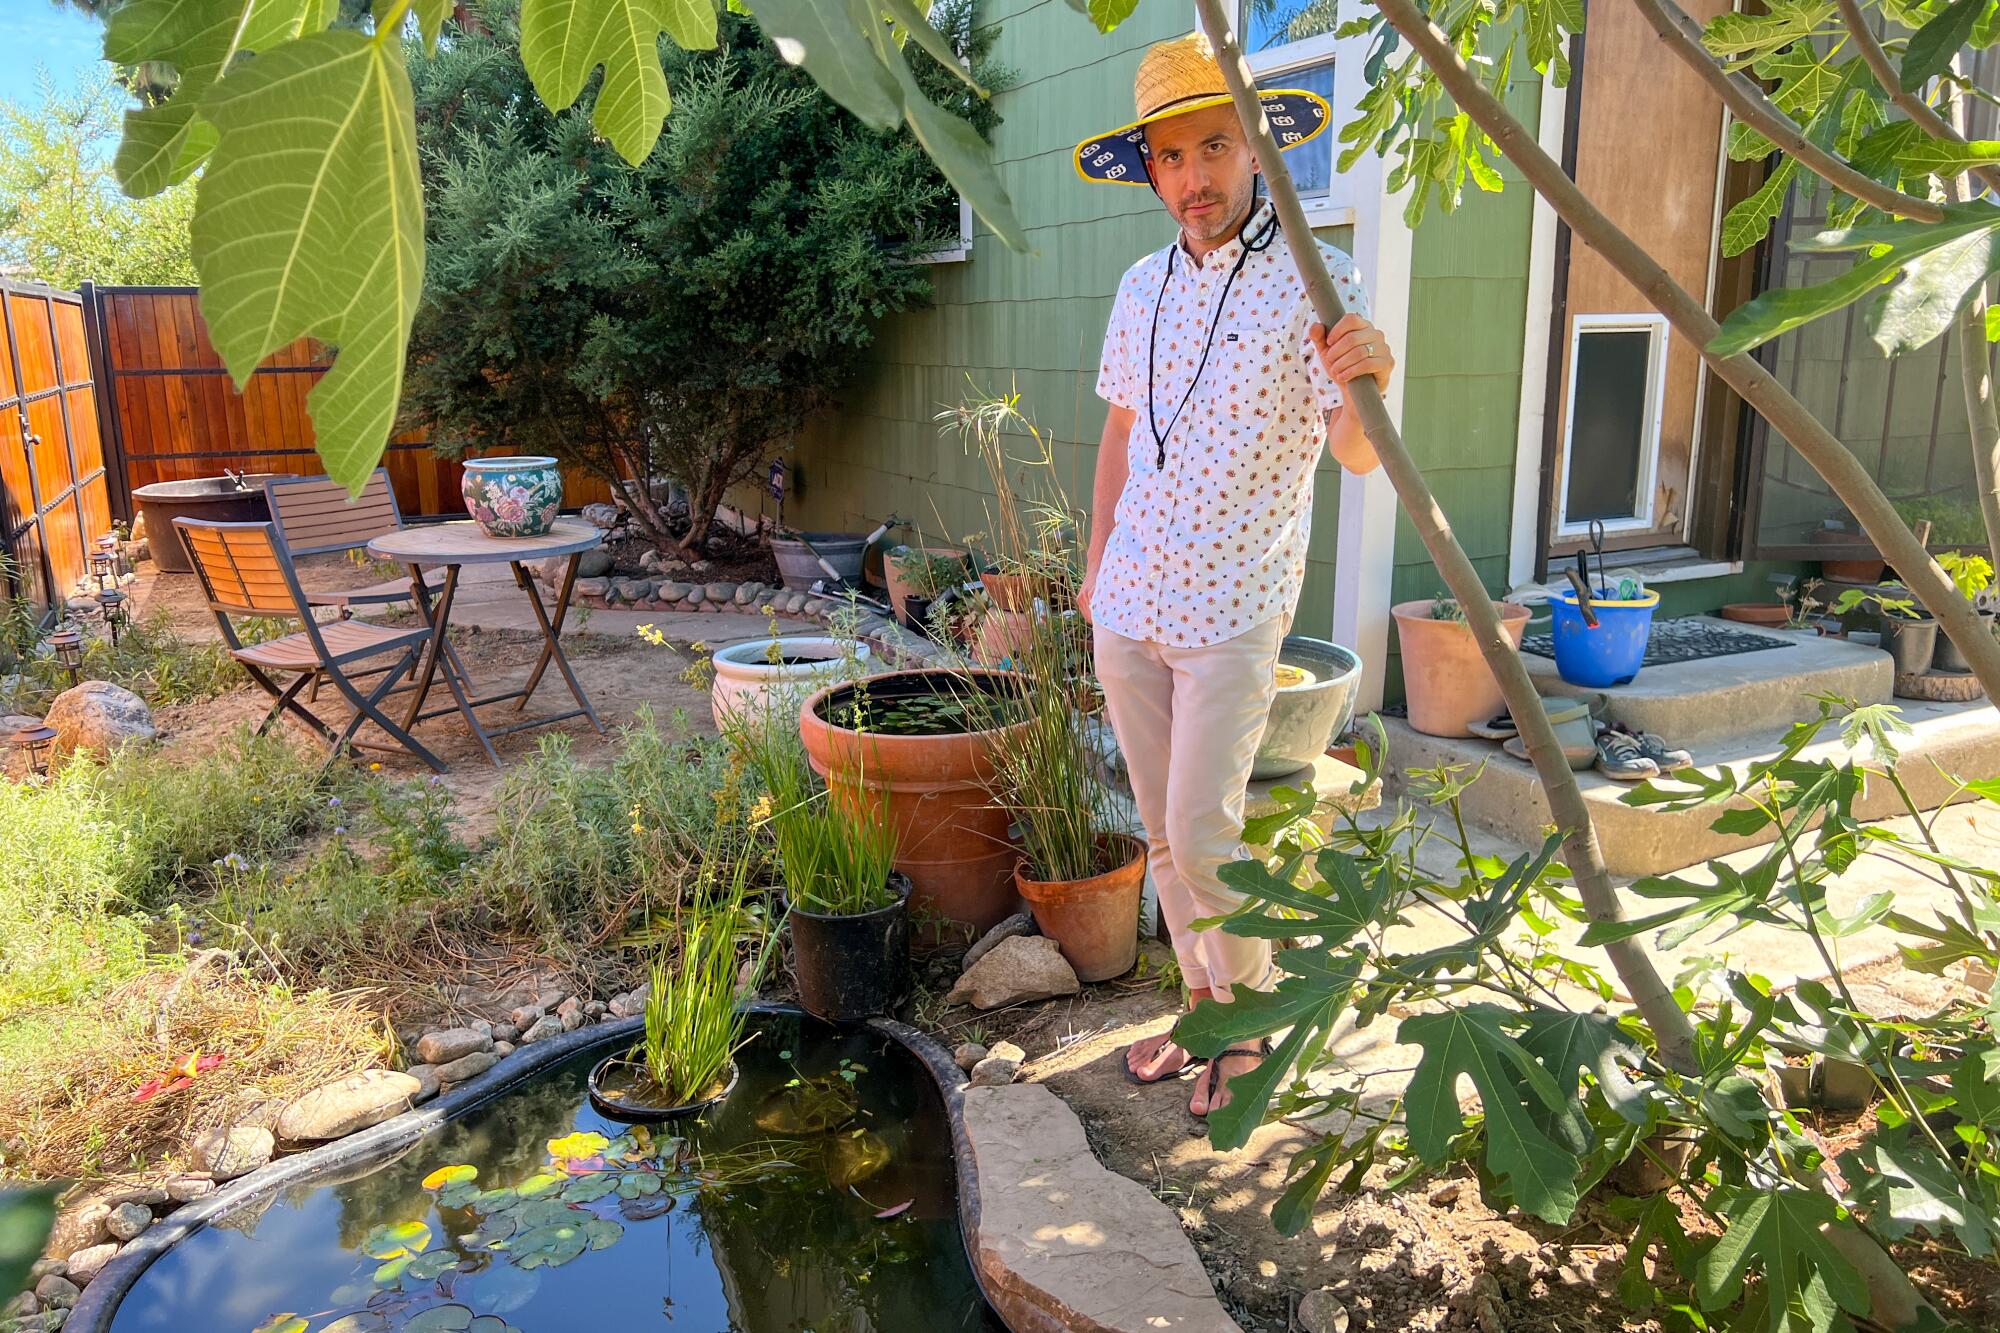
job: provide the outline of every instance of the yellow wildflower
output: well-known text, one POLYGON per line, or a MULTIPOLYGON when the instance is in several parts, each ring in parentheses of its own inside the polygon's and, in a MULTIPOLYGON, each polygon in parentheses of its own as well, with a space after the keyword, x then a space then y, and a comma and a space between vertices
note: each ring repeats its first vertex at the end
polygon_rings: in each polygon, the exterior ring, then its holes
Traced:
POLYGON ((767 792, 760 796, 755 803, 751 811, 751 818, 753 825, 760 825, 769 820, 773 812, 772 800, 767 792))

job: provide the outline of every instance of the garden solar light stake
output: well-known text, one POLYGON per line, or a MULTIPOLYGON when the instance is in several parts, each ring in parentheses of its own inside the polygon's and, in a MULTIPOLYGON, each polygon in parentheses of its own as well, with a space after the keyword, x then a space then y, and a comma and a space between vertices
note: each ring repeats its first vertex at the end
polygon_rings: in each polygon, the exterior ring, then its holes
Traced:
MULTIPOLYGON (((1564 832, 1565 860, 1574 874, 1579 894, 1592 921, 1621 921, 1623 913, 1603 860, 1589 812, 1531 678, 1504 631, 1489 596, 1398 433, 1373 380, 1361 376, 1346 384, 1348 405, 1358 412, 1367 436, 1436 567, 1465 615, 1540 775, 1554 821, 1564 832)), ((1299 263, 1319 322, 1331 329, 1344 313, 1294 186, 1263 113, 1242 49, 1218 0, 1199 0, 1199 13, 1294 256, 1299 263)), ((1640 944, 1629 939, 1608 943, 1604 948, 1631 998, 1655 1033, 1660 1060, 1683 1073, 1697 1069, 1689 1021, 1640 944)))

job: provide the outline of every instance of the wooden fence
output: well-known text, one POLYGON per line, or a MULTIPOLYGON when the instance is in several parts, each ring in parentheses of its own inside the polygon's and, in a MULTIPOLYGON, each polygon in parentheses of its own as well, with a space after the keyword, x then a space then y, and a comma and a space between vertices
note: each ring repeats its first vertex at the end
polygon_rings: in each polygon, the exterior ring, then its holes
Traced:
MULTIPOLYGON (((238 394, 199 313, 198 290, 190 287, 96 287, 85 283, 80 302, 97 335, 98 375, 106 403, 106 429, 113 461, 112 506, 121 517, 130 518, 130 491, 151 482, 219 475, 224 467, 243 472, 322 474, 304 398, 331 365, 321 346, 303 339, 270 356, 238 394)), ((384 458, 403 513, 415 517, 463 515, 458 462, 435 455, 420 432, 394 437, 384 458)), ((588 473, 566 473, 565 507, 610 499, 609 487, 588 473)))
POLYGON ((87 558, 96 540, 110 528, 112 512, 87 323, 79 296, 29 284, 0 281, 0 417, 8 427, 0 430, 0 543, 13 564, 12 586, 0 588, 6 595, 27 598, 43 613, 55 606, 74 582, 87 573, 87 558))

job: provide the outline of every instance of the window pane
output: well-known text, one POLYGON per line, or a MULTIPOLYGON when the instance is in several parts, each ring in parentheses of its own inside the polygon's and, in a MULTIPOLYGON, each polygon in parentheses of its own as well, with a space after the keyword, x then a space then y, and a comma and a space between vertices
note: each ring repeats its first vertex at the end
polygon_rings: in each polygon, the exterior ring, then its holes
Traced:
POLYGON ((1568 523, 1636 517, 1640 510, 1638 490, 1645 450, 1649 448, 1650 408, 1647 390, 1654 332, 1647 330, 1585 330, 1579 334, 1571 372, 1574 386, 1564 518, 1568 523))
MULTIPOLYGON (((1330 187, 1338 127, 1330 125, 1310 142, 1287 151, 1283 156, 1300 195, 1305 198, 1327 195, 1330 187)), ((1294 88, 1315 92, 1332 104, 1334 81, 1334 64, 1330 61, 1261 77, 1260 84, 1271 87, 1294 88)))
POLYGON ((1338 9, 1336 0, 1242 0, 1239 27, 1247 53, 1253 54, 1304 39, 1331 33, 1338 26, 1338 9))

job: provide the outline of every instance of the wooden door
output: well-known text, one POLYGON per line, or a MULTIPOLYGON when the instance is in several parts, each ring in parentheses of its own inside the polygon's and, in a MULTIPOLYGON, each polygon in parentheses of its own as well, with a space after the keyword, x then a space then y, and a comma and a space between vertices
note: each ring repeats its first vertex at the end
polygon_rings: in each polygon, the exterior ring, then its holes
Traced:
MULTIPOLYGON (((1555 423, 1547 504, 1550 555, 1564 555, 1587 543, 1590 520, 1602 522, 1608 549, 1677 545, 1687 538, 1705 372, 1695 347, 1668 329, 1664 318, 1594 250, 1574 245, 1559 295, 1560 370, 1550 414, 1555 423)), ((1578 77, 1569 94, 1574 146, 1573 176, 1584 193, 1689 291, 1706 301, 1712 278, 1723 125, 1721 104, 1696 74, 1671 56, 1633 5, 1591 5, 1578 77)), ((1687 9, 1699 24, 1732 8, 1729 0, 1688 0, 1687 9)))

